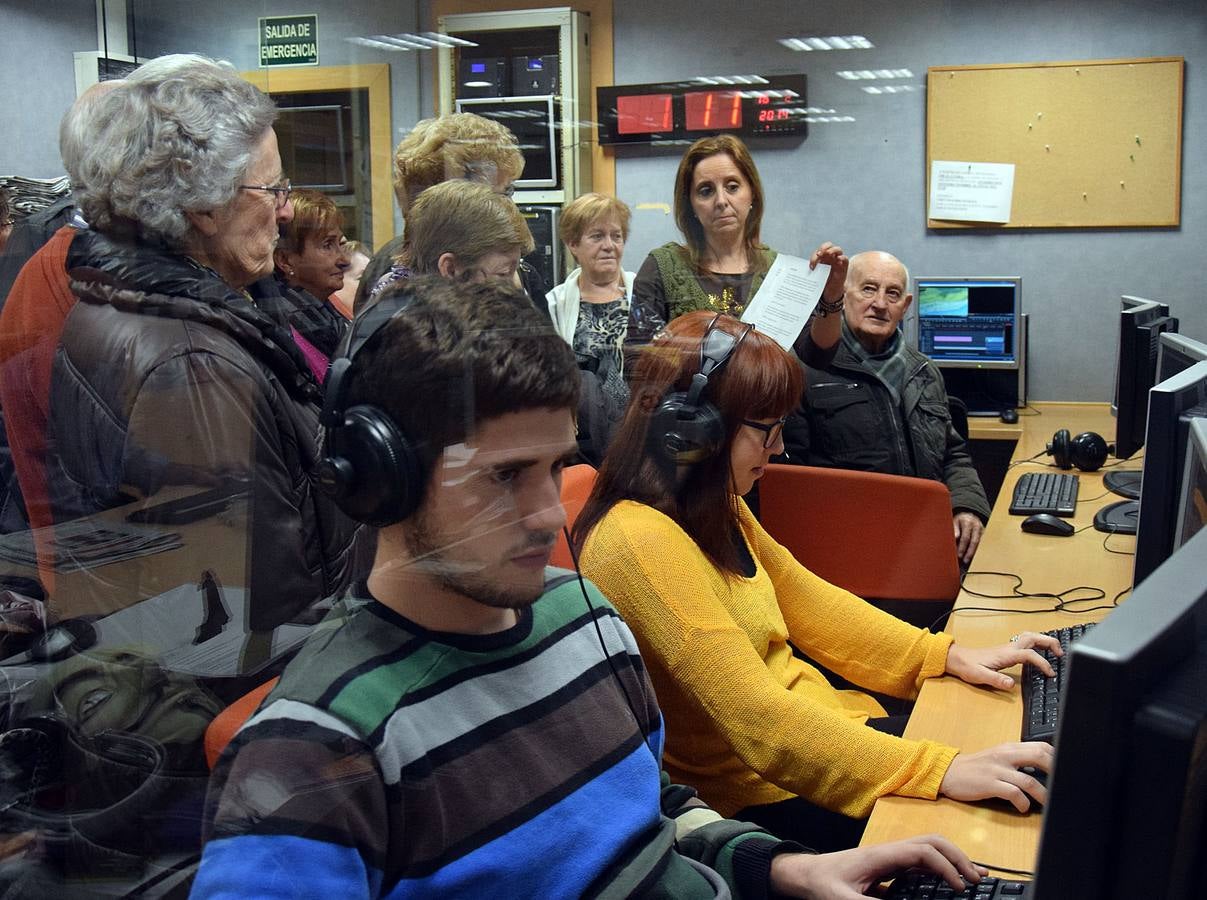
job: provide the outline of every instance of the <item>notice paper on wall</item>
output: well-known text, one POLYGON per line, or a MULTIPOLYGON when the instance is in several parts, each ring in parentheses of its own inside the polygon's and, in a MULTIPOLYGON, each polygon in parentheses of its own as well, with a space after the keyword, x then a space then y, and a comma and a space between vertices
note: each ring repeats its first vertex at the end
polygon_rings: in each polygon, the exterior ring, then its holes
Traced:
POLYGON ((780 253, 776 258, 760 286, 741 317, 742 321, 753 325, 762 332, 772 338, 786 350, 790 350, 800 334, 824 288, 831 268, 828 264, 819 264, 810 271, 809 260, 780 253))
POLYGON ((932 160, 928 215, 930 219, 1005 223, 1010 222, 1015 164, 944 161, 932 160))

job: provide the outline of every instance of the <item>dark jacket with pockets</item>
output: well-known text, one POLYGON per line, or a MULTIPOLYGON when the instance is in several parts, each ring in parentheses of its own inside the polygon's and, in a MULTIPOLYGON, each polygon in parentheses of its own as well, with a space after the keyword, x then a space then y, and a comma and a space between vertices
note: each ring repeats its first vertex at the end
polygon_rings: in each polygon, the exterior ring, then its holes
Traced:
POLYGON ((219 562, 225 553, 246 555, 242 572, 250 589, 251 626, 258 631, 282 623, 307 606, 337 592, 365 570, 371 551, 366 528, 351 521, 317 490, 314 472, 319 458, 321 393, 290 333, 208 269, 178 255, 142 244, 120 242, 94 232, 83 232, 72 243, 66 265, 80 300, 67 318, 52 370, 49 481, 55 523, 117 507, 175 485, 199 488, 228 488, 247 499, 244 527, 215 527, 215 545, 201 550, 219 562))
POLYGON ((892 397, 886 387, 840 342, 834 361, 825 369, 806 367, 806 390, 801 408, 790 417, 783 434, 790 463, 922 477, 943 482, 951 491, 953 511, 971 511, 984 521, 989 518, 990 506, 964 442, 952 425, 944 383, 939 369, 924 355, 906 347, 907 373, 902 399, 903 412, 894 409, 892 397))

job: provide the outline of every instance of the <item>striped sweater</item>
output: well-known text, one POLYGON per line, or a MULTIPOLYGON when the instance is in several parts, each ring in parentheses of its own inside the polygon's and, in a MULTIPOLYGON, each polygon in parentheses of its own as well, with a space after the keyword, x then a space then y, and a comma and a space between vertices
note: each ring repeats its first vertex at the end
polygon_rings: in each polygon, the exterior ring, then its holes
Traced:
POLYGON ((769 862, 778 842, 749 825, 725 821, 660 773, 662 721, 632 634, 591 584, 591 610, 574 575, 550 569, 544 594, 506 631, 486 636, 431 632, 371 599, 342 604, 321 624, 261 707, 240 730, 215 769, 207 806, 206 845, 194 897, 417 897, 724 896, 728 885, 739 896, 764 896, 769 862))

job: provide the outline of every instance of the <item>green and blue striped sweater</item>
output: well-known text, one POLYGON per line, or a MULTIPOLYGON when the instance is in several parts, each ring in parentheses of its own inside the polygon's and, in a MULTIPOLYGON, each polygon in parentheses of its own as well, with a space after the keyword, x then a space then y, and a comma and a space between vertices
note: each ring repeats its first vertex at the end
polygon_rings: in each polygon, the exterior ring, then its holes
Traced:
POLYGON ((686 788, 669 784, 661 772, 662 720, 630 630, 589 582, 594 609, 588 609, 575 575, 550 568, 544 593, 509 630, 488 636, 432 633, 371 599, 341 604, 319 627, 260 708, 239 731, 214 771, 207 808, 205 852, 192 894, 196 897, 672 897, 765 896, 767 869, 778 842, 754 826, 720 819, 686 788))

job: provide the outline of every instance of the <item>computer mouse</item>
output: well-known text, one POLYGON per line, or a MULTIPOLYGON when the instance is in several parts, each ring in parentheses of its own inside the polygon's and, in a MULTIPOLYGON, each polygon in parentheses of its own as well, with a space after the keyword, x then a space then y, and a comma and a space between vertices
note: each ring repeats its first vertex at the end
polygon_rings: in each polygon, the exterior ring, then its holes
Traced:
POLYGON ((1075 531, 1074 526, 1067 521, 1054 515, 1046 513, 1039 513, 1027 517, 1021 524, 1021 529, 1025 532, 1029 533, 1059 536, 1071 536, 1075 531))
POLYGON ((1000 422, 1007 424, 1013 424, 1018 422, 1019 416, 1017 410, 1013 408, 1007 408, 1002 411, 1000 415, 1000 422))

